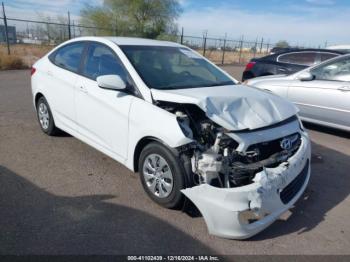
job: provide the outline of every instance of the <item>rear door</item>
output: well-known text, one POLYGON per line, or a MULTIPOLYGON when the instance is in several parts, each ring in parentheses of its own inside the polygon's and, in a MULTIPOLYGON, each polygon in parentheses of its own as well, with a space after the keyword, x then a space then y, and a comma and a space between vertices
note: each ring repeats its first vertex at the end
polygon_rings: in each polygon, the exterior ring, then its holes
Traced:
POLYGON ((311 81, 306 81, 294 80, 289 89, 288 98, 299 107, 301 116, 323 122, 350 127, 350 57, 339 59, 322 65, 311 70, 311 72, 315 77, 315 79, 311 81))
POLYGON ((307 67, 314 65, 318 62, 318 56, 317 52, 311 51, 307 51, 303 52, 293 52, 279 55, 277 58, 277 62, 279 62, 279 65, 277 69, 277 74, 291 74, 297 72, 306 68, 307 67))
POLYGON ((85 42, 75 42, 66 45, 60 48, 48 57, 52 63, 47 67, 46 89, 49 103, 54 115, 56 124, 60 127, 68 129, 76 130, 76 118, 74 100, 74 92, 78 78, 78 73, 81 62, 82 55, 86 44, 85 42))

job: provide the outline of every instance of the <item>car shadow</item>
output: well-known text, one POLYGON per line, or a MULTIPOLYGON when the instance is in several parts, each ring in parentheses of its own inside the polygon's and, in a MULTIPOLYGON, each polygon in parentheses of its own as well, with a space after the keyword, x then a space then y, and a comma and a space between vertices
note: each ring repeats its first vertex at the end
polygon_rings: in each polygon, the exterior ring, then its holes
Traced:
POLYGON ((145 255, 150 254, 154 255, 159 254, 214 254, 215 252, 195 239, 166 222, 142 211, 111 203, 112 195, 97 195, 70 197, 54 195, 37 186, 5 167, 0 166, 0 254, 14 254, 18 255, 29 254, 92 254, 96 255, 103 254, 145 255))
POLYGON ((349 196, 350 190, 349 170, 350 168, 350 156, 312 142, 312 151, 314 152, 312 158, 311 176, 309 184, 304 194, 296 203, 294 208, 290 210, 291 213, 287 220, 278 220, 264 231, 248 240, 253 241, 258 241, 278 237, 296 232, 299 234, 310 231, 322 222, 326 220, 327 214, 330 210, 337 206, 349 196))
POLYGON ((329 134, 345 138, 349 138, 350 140, 350 132, 348 132, 341 130, 329 127, 327 127, 315 124, 302 122, 306 129, 312 130, 329 134))

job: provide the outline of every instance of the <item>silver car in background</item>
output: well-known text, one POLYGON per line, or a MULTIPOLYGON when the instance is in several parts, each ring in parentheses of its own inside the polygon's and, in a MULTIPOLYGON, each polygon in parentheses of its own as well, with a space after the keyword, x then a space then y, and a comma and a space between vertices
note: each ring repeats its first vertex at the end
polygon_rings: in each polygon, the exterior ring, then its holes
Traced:
POLYGON ((246 83, 251 86, 270 91, 288 99, 299 107, 300 111, 299 113, 302 120, 313 123, 344 130, 350 131, 350 55, 345 55, 327 61, 294 74, 290 75, 280 75, 261 77, 249 80, 246 83))

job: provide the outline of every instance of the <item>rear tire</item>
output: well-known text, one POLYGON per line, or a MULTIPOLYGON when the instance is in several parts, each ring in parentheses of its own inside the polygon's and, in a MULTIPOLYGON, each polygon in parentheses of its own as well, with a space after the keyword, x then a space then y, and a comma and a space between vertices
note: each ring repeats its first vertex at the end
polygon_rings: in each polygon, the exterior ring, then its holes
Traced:
POLYGON ((59 132, 59 130, 55 125, 51 110, 46 99, 42 95, 37 102, 36 107, 37 115, 39 123, 40 126, 43 132, 48 135, 51 136, 57 135, 59 132))
POLYGON ((182 205, 185 198, 180 190, 186 188, 185 170, 179 158, 162 144, 156 142, 152 142, 145 147, 142 151, 139 159, 138 168, 142 185, 147 194, 153 201, 162 206, 168 208, 178 208, 182 205))

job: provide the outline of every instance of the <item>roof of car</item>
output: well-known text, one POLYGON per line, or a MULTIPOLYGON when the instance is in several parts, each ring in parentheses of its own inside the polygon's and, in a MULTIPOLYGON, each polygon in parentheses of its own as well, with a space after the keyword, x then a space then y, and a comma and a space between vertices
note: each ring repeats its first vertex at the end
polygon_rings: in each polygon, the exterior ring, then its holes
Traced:
POLYGON ((344 52, 336 50, 323 49, 309 48, 303 49, 299 49, 295 48, 297 49, 292 49, 287 51, 279 52, 281 53, 277 53, 274 55, 279 55, 288 53, 303 52, 311 52, 309 51, 318 52, 322 52, 333 53, 344 54, 344 52))
POLYGON ((179 44, 174 42, 166 41, 155 40, 142 38, 130 37, 109 37, 105 36, 107 37, 79 37, 74 39, 75 41, 84 40, 91 41, 106 40, 111 41, 118 45, 139 45, 158 46, 163 46, 178 47, 182 46, 179 44))
POLYGON ((293 53, 312 52, 320 52, 337 54, 342 55, 347 53, 343 51, 334 50, 322 49, 308 48, 306 49, 293 49, 286 51, 280 52, 265 56, 260 58, 252 59, 252 61, 259 61, 259 60, 263 61, 270 60, 274 60, 281 55, 286 54, 293 53))
POLYGON ((350 45, 336 45, 332 46, 329 46, 325 49, 330 50, 339 50, 346 49, 350 49, 350 45))

